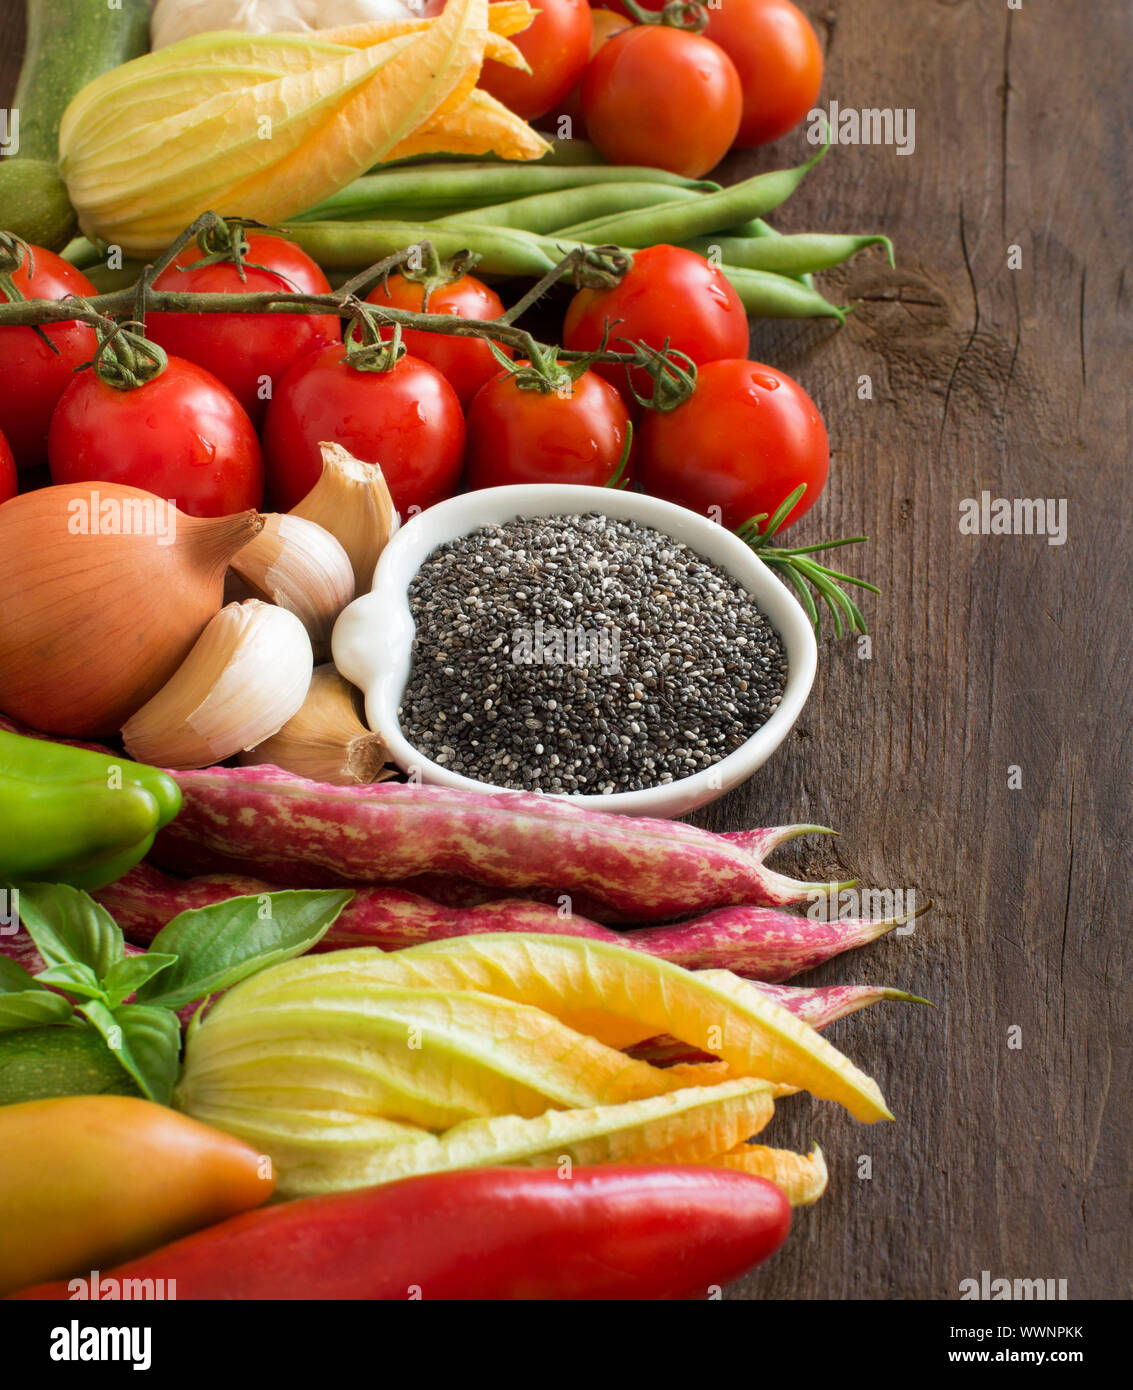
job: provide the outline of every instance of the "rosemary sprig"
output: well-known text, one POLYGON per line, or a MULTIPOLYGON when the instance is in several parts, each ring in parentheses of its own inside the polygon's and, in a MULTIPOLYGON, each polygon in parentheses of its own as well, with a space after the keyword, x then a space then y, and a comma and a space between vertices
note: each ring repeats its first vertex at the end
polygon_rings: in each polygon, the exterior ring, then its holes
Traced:
POLYGON ((866 581, 830 568, 808 557, 830 549, 865 542, 869 537, 856 536, 799 547, 773 547, 769 543, 806 491, 806 484, 800 484, 772 514, 762 513, 751 518, 736 530, 736 534, 757 553, 762 560, 780 573, 797 592, 801 603, 817 633, 820 621, 819 612, 811 587, 832 613, 837 639, 844 635, 843 622, 845 617, 849 634, 867 632, 866 622, 856 602, 840 585, 850 584, 877 594, 881 592, 878 587, 866 581))

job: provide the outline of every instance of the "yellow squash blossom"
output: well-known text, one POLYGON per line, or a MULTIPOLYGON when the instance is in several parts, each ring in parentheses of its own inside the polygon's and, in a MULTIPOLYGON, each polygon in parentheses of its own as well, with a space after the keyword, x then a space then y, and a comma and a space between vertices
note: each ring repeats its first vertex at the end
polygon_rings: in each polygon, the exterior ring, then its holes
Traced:
POLYGON ((488 0, 452 0, 436 20, 363 26, 321 35, 214 33, 190 38, 116 68, 85 86, 66 109, 60 131, 60 168, 84 232, 140 257, 157 253, 205 209, 275 224, 329 196, 377 163, 408 152, 497 149, 513 158, 537 158, 547 147, 524 123, 477 98, 475 86, 485 53, 515 63, 520 55, 505 38, 532 15, 528 5, 491 6, 504 12, 490 17, 488 0))

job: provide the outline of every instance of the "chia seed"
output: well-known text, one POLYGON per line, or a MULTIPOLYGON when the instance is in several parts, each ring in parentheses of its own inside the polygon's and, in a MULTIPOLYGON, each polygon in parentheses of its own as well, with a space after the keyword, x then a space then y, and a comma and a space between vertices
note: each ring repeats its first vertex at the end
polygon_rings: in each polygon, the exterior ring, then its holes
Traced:
POLYGON ((405 737, 427 757, 463 776, 521 790, 573 794, 611 794, 665 785, 706 769, 735 750, 771 717, 781 700, 789 671, 783 642, 742 585, 682 542, 634 521, 591 514, 528 518, 483 527, 439 547, 428 556, 409 586, 408 599, 417 630, 399 717, 405 737))

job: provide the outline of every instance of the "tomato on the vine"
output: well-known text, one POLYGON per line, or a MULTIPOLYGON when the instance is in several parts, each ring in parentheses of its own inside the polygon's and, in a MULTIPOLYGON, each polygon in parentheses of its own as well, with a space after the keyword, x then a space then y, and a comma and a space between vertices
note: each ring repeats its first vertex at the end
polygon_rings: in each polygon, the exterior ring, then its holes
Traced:
POLYGON ((695 392, 687 402, 667 413, 648 411, 641 430, 638 479, 647 492, 716 518, 733 531, 759 513, 771 514, 801 482, 807 490, 785 519, 784 528, 805 513, 817 500, 829 472, 829 443, 821 415, 808 394, 788 376, 765 364, 739 360, 721 360, 700 368, 695 392))
POLYGON ((0 504, 16 495, 18 488, 18 477, 13 455, 4 435, 0 432, 0 504))
POLYGON ((547 391, 519 386, 513 374, 503 371, 477 393, 467 413, 468 440, 465 479, 470 489, 522 483, 564 483, 603 486, 615 479, 629 438, 629 414, 618 392, 589 369, 566 388, 547 391))
MULTIPOLYGON (((56 404, 71 382, 76 368, 92 360, 98 343, 93 328, 77 320, 43 325, 39 331, 32 327, 8 326, 0 328, 0 426, 19 468, 34 467, 46 462, 48 431, 56 404)), ((60 300, 69 295, 92 296, 97 292, 88 278, 52 251, 32 246, 28 258, 12 273, 13 284, 22 297, 60 300)), ((0 303, 8 302, 8 294, 0 287, 0 303)))
POLYGON ((582 83, 582 105, 588 136, 610 162, 617 164, 648 165, 697 179, 714 167, 729 149, 739 127, 744 93, 735 67, 722 48, 702 36, 668 26, 640 24, 613 36, 601 47, 586 68, 582 83))
MULTIPOLYGON (((147 319, 147 335, 171 354, 193 362, 211 372, 232 391, 255 424, 261 424, 270 396, 294 361, 317 346, 342 340, 339 321, 336 315, 282 314, 229 314, 151 313, 147 319)), ((329 294, 330 285, 320 268, 303 250, 281 237, 249 232, 242 279, 240 268, 232 261, 201 262, 205 253, 195 244, 185 250, 153 283, 158 290, 208 294, 238 294, 271 291, 329 294)))
MULTIPOLYGON (((527 29, 511 36, 511 41, 521 52, 532 70, 528 74, 491 60, 484 61, 478 85, 525 120, 531 120, 553 109, 573 88, 587 63, 591 36, 591 13, 587 0, 534 0, 535 18, 527 29)), ((425 13, 431 17, 444 9, 444 0, 429 0, 425 13)))
POLYGON ((192 516, 221 516, 263 505, 263 467, 260 445, 249 417, 229 389, 197 364, 171 356, 164 370, 144 384, 128 390, 118 389, 101 380, 93 368, 79 373, 60 399, 51 423, 48 448, 52 480, 57 483, 105 481, 141 488, 174 502, 178 509, 192 516))
POLYGON ((823 76, 823 51, 811 21, 789 0, 719 0, 717 7, 707 7, 709 22, 704 35, 726 51, 737 69, 743 87, 743 113, 734 143, 742 149, 776 140, 804 119, 817 98, 823 76))
POLYGON ((292 366, 269 403, 263 435, 269 496, 275 509, 285 511, 295 506, 318 481, 322 468, 320 442, 337 442, 363 462, 379 464, 402 519, 413 509, 423 509, 455 492, 459 482, 466 431, 459 401, 451 385, 433 366, 407 353, 389 371, 364 371, 346 361, 342 346, 332 345, 309 353, 292 366))
MULTIPOLYGON (((407 329, 402 329, 402 339, 408 352, 435 367, 450 383, 463 406, 468 403, 478 390, 501 369, 485 339, 407 329)), ((495 320, 504 313, 504 305, 495 291, 473 276, 464 275, 446 285, 437 287, 429 295, 428 312, 481 320, 495 320)), ((421 313, 424 299, 424 286, 399 274, 393 274, 367 296, 367 303, 421 313)), ((511 350, 501 346, 507 356, 511 350)))
MULTIPOLYGON (((687 355, 698 366, 721 358, 743 358, 748 348, 748 323, 743 303, 723 272, 699 255, 683 248, 662 244, 634 253, 632 266, 617 285, 608 289, 580 289, 569 304, 564 325, 564 346, 586 352, 600 347, 607 321, 610 325, 609 349, 622 351, 625 340, 639 340, 660 351, 668 338, 670 346, 687 355)), ((621 390, 627 385, 625 369, 615 364, 599 364, 593 369, 621 390)), ((633 372, 633 383, 639 393, 648 398, 651 389, 648 374, 639 369, 633 372)))

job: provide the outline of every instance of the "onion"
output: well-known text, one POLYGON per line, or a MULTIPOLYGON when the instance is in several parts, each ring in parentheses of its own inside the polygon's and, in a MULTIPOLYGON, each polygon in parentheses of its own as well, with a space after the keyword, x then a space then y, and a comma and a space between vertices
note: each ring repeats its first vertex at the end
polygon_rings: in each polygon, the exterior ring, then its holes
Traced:
POLYGON ((43 732, 77 737, 113 733, 172 676, 222 602, 224 574, 230 560, 264 524, 255 510, 218 518, 195 518, 141 489, 105 483, 51 486, 18 496, 0 507, 0 710, 43 732))

